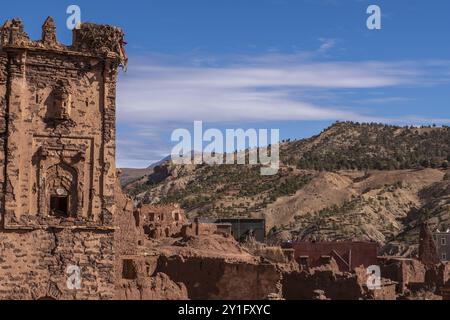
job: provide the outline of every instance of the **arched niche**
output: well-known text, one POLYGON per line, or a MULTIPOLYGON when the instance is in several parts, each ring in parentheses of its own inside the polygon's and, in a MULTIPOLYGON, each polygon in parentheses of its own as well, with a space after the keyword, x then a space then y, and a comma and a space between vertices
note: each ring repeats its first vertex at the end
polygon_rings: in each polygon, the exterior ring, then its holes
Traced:
POLYGON ((78 170, 63 162, 52 166, 47 169, 45 183, 45 200, 47 211, 49 215, 64 217, 75 217, 77 214, 79 209, 78 186, 78 170))

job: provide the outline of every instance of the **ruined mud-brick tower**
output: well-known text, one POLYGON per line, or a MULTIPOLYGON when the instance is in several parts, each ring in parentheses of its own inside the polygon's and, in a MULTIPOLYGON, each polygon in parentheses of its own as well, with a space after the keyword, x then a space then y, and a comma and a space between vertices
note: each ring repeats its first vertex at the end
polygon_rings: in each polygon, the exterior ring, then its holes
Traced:
POLYGON ((118 67, 126 62, 123 46, 123 32, 115 27, 90 24, 83 24, 75 30, 72 46, 58 44, 53 18, 48 18, 43 25, 41 41, 31 41, 25 32, 21 21, 17 19, 6 22, 0 30, 0 267, 0 299, 108 299, 113 297, 114 279, 113 217, 115 213, 114 188, 116 181, 115 154, 115 110, 116 82, 118 67), (81 288, 77 289, 78 281, 71 265, 81 269, 81 288))

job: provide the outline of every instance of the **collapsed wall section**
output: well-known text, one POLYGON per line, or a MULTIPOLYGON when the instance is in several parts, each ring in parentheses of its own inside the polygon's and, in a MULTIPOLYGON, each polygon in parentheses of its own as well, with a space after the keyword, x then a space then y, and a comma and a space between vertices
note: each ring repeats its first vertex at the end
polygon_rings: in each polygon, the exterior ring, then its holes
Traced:
POLYGON ((167 274, 170 278, 177 282, 181 282, 186 285, 189 299, 235 300, 257 300, 266 299, 270 295, 279 292, 279 283, 281 280, 281 275, 274 264, 254 264, 236 261, 228 261, 222 258, 203 257, 161 256, 158 260, 156 271, 167 274))

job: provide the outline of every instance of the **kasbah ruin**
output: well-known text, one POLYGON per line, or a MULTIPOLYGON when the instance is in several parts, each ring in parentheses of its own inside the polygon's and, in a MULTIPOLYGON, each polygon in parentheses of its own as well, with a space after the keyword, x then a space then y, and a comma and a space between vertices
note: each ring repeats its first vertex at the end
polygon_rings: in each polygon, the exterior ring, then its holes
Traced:
POLYGON ((418 292, 431 299, 449 299, 449 264, 440 263, 431 234, 424 224, 420 237, 420 253, 418 258, 378 257, 376 243, 295 243, 288 246, 272 246, 257 241, 250 233, 242 243, 235 240, 228 223, 203 223, 198 220, 189 221, 178 206, 149 206, 135 207, 133 200, 122 193, 115 164, 116 83, 119 69, 127 60, 124 48, 124 33, 117 27, 85 23, 73 31, 72 46, 61 45, 57 40, 55 24, 50 16, 43 25, 41 41, 30 40, 20 19, 5 22, 0 31, 0 147, 1 212, 0 217, 0 299, 41 300, 101 299, 138 300, 165 299, 398 299, 412 299, 418 292), (382 277, 376 290, 369 287, 367 267, 379 264, 382 277), (75 287, 70 285, 70 266, 80 269, 80 285, 75 287))

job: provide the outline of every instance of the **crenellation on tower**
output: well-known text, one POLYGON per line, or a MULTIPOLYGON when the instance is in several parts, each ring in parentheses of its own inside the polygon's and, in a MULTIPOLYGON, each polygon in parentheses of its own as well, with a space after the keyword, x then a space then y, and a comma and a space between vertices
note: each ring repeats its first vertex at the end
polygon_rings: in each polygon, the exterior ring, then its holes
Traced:
POLYGON ((90 23, 83 23, 73 30, 73 35, 72 44, 67 46, 58 42, 56 34, 56 26, 53 18, 49 16, 45 21, 42 27, 42 35, 40 40, 36 41, 31 40, 28 35, 24 30, 24 26, 22 22, 18 17, 4 23, 0 30, 0 48, 7 49, 26 49, 30 51, 37 50, 47 50, 59 51, 64 54, 81 55, 104 58, 109 60, 118 66, 126 67, 128 59, 125 52, 124 32, 118 27, 107 25, 101 25, 90 23))

